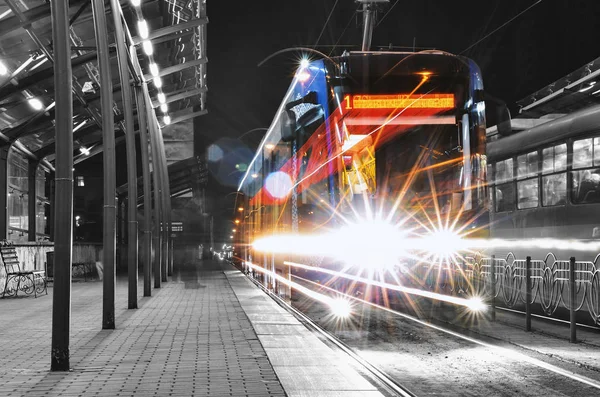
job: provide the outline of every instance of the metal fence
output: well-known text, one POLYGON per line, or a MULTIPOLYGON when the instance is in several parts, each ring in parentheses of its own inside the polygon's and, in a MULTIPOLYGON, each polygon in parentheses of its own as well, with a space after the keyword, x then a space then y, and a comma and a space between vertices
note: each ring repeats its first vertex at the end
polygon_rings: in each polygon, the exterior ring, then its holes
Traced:
POLYGON ((557 310, 561 308, 572 311, 588 313, 593 322, 600 325, 600 254, 592 261, 577 261, 575 257, 568 260, 559 259, 553 253, 548 253, 544 259, 518 258, 511 252, 505 258, 485 257, 466 257, 439 265, 422 264, 417 267, 416 272, 421 287, 454 295, 481 296, 497 304, 511 308, 536 305, 548 316, 555 315, 557 310))

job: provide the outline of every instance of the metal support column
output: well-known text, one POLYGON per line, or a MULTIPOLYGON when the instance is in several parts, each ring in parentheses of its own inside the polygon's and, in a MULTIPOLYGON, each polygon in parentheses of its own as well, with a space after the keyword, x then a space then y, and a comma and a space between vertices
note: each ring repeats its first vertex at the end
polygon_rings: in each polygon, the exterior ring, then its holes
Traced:
POLYGON ((40 161, 29 159, 28 164, 28 241, 32 242, 36 241, 37 224, 36 219, 37 221, 37 190, 36 179, 39 162, 40 161))
POLYGON ((68 371, 70 367, 70 355, 69 348, 70 334, 72 247, 73 209, 73 148, 72 133, 73 107, 71 55, 70 47, 68 17, 69 7, 68 2, 60 1, 51 1, 52 29, 55 68, 54 81, 56 106, 55 115, 55 129, 56 151, 55 173, 56 193, 55 200, 54 279, 52 311, 51 371, 68 371))
POLYGON ((170 249, 172 245, 170 242, 171 226, 170 183, 169 183, 168 170, 164 142, 161 131, 157 136, 159 141, 159 146, 160 166, 162 178, 163 194, 163 211, 164 216, 163 231, 164 238, 163 243, 165 248, 163 253, 166 273, 167 276, 172 276, 172 264, 170 260, 170 249))
POLYGON ((161 129, 157 126, 157 132, 156 136, 157 140, 157 147, 158 151, 157 156, 157 169, 160 176, 161 186, 162 225, 162 246, 163 244, 162 252, 163 256, 162 260, 163 266, 163 271, 162 276, 164 282, 168 281, 169 270, 168 265, 168 238, 169 240, 168 225, 169 221, 168 206, 169 195, 168 188, 168 172, 166 169, 166 159, 164 147, 164 143, 161 129))
MULTIPOLYGON (((156 143, 157 125, 156 120, 152 112, 154 112, 150 104, 146 100, 146 110, 148 117, 148 125, 149 139, 151 150, 151 154, 153 193, 154 225, 153 241, 154 251, 154 288, 160 288, 162 279, 161 270, 162 249, 161 238, 161 206, 160 201, 161 191, 160 176, 156 166, 157 162, 157 152, 156 143)), ((144 97, 149 98, 147 86, 143 84, 144 97)))
POLYGON ((102 329, 115 329, 115 294, 116 274, 115 270, 116 228, 116 180, 115 143, 114 124, 112 83, 110 71, 110 64, 107 29, 106 12, 103 0, 93 0, 93 12, 101 87, 101 98, 103 142, 104 197, 103 226, 103 264, 104 268, 103 283, 103 310, 102 329))
POLYGON ((0 239, 4 240, 7 239, 8 221, 8 215, 7 211, 8 205, 8 158, 9 146, 5 145, 0 147, 0 216, 0 239))
MULTIPOLYGON (((138 86, 135 89, 137 105, 140 136, 140 142, 143 178, 143 195, 144 217, 143 232, 144 236, 142 249, 145 257, 143 266, 144 272, 144 296, 151 296, 152 272, 151 273, 152 250, 152 228, 151 187, 149 161, 149 146, 147 126, 147 116, 145 98, 143 94, 142 88, 138 86)), ((134 53, 135 48, 131 48, 134 53)))
POLYGON ((129 77, 128 62, 129 56, 125 41, 125 37, 121 18, 120 7, 118 0, 111 0, 111 6, 114 26, 115 28, 115 37, 123 103, 123 110, 125 117, 125 129, 127 160, 128 188, 128 296, 128 309, 137 309, 138 260, 138 235, 137 212, 137 173, 136 156, 135 133, 133 117, 132 91, 129 82, 129 77))

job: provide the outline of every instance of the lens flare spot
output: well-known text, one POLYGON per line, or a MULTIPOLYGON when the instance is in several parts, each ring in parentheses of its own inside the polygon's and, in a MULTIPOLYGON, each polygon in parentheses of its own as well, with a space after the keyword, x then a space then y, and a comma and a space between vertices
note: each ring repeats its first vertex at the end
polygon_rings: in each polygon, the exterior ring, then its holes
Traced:
POLYGON ((340 318, 346 318, 351 315, 352 309, 350 302, 347 300, 342 298, 338 298, 331 301, 330 307, 334 316, 340 318))
POLYGON ((213 144, 208 147, 208 161, 212 162, 216 162, 221 160, 223 157, 223 150, 217 145, 213 144))
POLYGON ((473 297, 469 299, 468 298, 466 306, 472 311, 477 312, 479 312, 486 311, 487 307, 487 305, 486 305, 481 297, 473 297))
POLYGON ((290 177, 287 173, 278 171, 273 173, 272 173, 266 178, 265 185, 266 190, 275 198, 284 198, 288 196, 292 188, 292 181, 290 177))

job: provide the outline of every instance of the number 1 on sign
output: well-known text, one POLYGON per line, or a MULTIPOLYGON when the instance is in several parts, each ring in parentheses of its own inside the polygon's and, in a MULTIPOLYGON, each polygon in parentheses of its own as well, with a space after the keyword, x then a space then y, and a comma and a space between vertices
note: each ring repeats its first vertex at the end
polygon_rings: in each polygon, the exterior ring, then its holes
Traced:
POLYGON ((346 103, 346 109, 352 109, 351 102, 351 100, 350 95, 346 95, 344 99, 346 103))

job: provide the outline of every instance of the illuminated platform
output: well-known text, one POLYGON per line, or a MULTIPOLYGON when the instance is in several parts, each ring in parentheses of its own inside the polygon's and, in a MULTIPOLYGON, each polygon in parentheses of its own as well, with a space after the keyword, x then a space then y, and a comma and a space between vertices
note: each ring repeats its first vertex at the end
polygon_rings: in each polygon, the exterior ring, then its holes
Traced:
POLYGON ((348 364, 348 359, 328 347, 291 315, 273 301, 238 271, 226 264, 208 260, 176 268, 176 275, 150 298, 140 297, 139 310, 127 310, 127 286, 125 278, 117 283, 116 330, 101 330, 102 282, 74 283, 72 301, 71 372, 50 372, 50 344, 52 287, 48 296, 38 298, 0 299, 0 344, 2 351, 0 362, 0 396, 73 395, 95 395, 118 396, 129 395, 232 396, 381 396, 377 389, 348 364))

